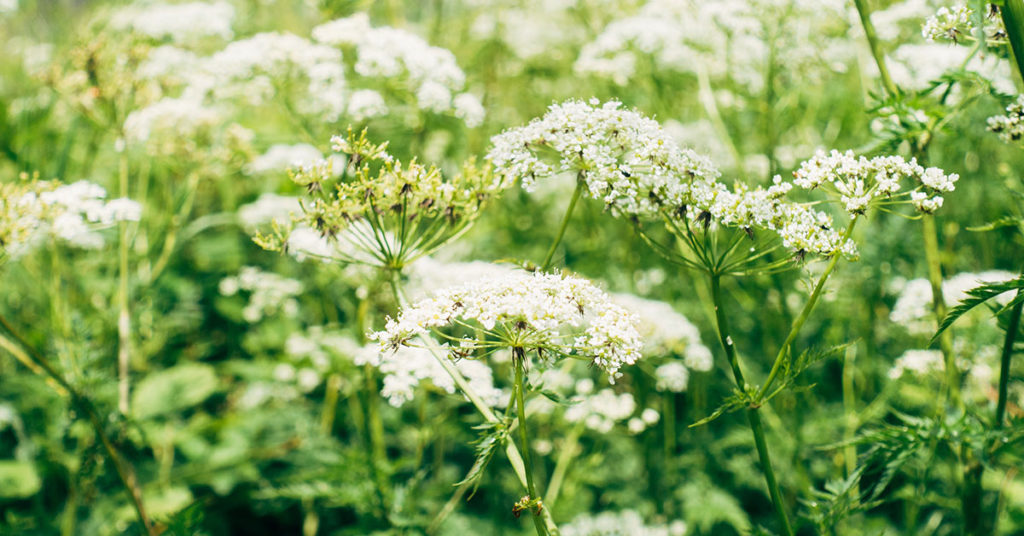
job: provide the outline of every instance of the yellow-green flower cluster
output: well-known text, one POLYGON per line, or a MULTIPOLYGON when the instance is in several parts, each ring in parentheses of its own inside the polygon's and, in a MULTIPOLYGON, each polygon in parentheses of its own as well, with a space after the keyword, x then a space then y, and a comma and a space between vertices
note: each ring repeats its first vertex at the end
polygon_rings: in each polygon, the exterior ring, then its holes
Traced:
MULTIPOLYGON (((302 200, 302 214, 293 222, 318 233, 322 244, 309 244, 309 232, 303 234, 303 247, 317 252, 316 256, 399 269, 411 262, 434 251, 466 229, 475 219, 484 205, 505 187, 504 181, 492 173, 489 165, 479 165, 473 160, 466 161, 457 175, 447 176, 437 168, 415 162, 403 163, 392 158, 386 151, 386 144, 374 144, 368 141, 364 132, 357 136, 349 131, 347 138, 333 137, 333 149, 348 158, 342 173, 336 173, 334 161, 325 159, 291 171, 292 180, 306 189, 308 196, 302 200)), ((268 249, 283 250, 289 248, 288 233, 277 228, 276 236, 259 236, 256 241, 268 249)))

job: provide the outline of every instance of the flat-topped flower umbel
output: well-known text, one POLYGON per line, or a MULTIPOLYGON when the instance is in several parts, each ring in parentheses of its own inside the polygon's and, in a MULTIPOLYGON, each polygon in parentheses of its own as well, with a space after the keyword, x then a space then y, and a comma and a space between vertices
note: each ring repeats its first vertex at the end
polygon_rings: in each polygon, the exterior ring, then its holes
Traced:
POLYGON ((385 352, 409 344, 414 337, 432 331, 458 345, 454 352, 469 352, 479 349, 513 348, 523 352, 535 350, 542 356, 564 356, 589 360, 606 371, 613 381, 622 365, 631 364, 640 358, 642 345, 635 316, 612 302, 608 295, 585 279, 557 274, 516 272, 448 288, 403 310, 396 319, 388 319, 385 330, 372 334, 385 352), (436 332, 436 328, 469 327, 467 339, 436 332), (482 328, 484 336, 476 337, 477 328, 482 328))

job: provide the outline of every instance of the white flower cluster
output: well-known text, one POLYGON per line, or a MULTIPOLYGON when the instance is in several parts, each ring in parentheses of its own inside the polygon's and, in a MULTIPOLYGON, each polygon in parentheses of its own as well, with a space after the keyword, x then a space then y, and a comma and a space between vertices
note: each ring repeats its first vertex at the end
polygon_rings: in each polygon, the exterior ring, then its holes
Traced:
POLYGON ((244 172, 248 175, 254 175, 272 172, 283 172, 289 169, 308 165, 323 160, 323 154, 315 147, 309 144, 300 143, 292 145, 284 144, 271 145, 264 154, 257 157, 244 168, 244 172))
MULTIPOLYGON (((905 282, 898 290, 899 295, 888 318, 894 323, 902 326, 912 335, 930 335, 936 329, 936 322, 932 310, 932 293, 931 286, 927 279, 919 278, 905 282)), ((942 285, 944 301, 951 307, 968 297, 967 291, 986 283, 993 283, 1011 280, 1016 276, 1008 271, 993 270, 977 273, 959 273, 944 281, 942 285)), ((1008 292, 996 297, 998 302, 1005 304, 1012 298, 1012 292, 1008 292)))
POLYGON ((408 280, 405 286, 407 292, 411 299, 425 298, 434 290, 458 285, 466 282, 479 280, 487 278, 498 278, 518 271, 513 265, 499 264, 481 261, 457 262, 442 262, 430 257, 423 257, 410 265, 407 269, 408 280))
POLYGON ((244 290, 249 293, 248 304, 242 309, 242 315, 245 321, 255 323, 266 317, 280 312, 289 317, 296 316, 299 310, 299 305, 296 296, 300 295, 303 289, 302 283, 296 280, 283 277, 275 273, 264 271, 256 267, 244 266, 237 276, 230 276, 222 279, 219 285, 219 292, 225 296, 233 296, 244 290))
POLYGON ((695 196, 707 196, 714 187, 718 172, 710 162, 692 151, 678 147, 656 121, 634 111, 622 109, 621 102, 611 101, 601 104, 596 98, 587 102, 572 100, 550 106, 546 114, 524 126, 508 130, 492 138, 493 147, 488 155, 498 171, 521 181, 524 188, 531 192, 536 181, 565 172, 582 173, 590 196, 603 202, 618 214, 633 215, 654 215, 665 205, 679 207, 696 204, 695 196), (558 158, 553 162, 545 161, 541 155, 553 152, 558 158))
MULTIPOLYGON (((366 78, 405 80, 420 109, 437 113, 455 113, 471 127, 477 126, 483 121, 483 109, 478 99, 469 93, 460 93, 464 88, 466 76, 449 50, 431 45, 415 34, 393 27, 372 27, 367 13, 360 13, 339 19, 315 27, 312 32, 313 39, 319 43, 335 46, 352 47, 355 52, 354 72, 366 78)), ((358 106, 354 105, 350 113, 368 117, 386 112, 386 106, 378 93, 361 95, 358 106)))
POLYGON ((589 393, 573 397, 569 400, 570 406, 566 409, 564 417, 569 422, 583 422, 586 427, 599 433, 604 434, 610 433, 617 422, 625 421, 631 417, 637 408, 633 395, 629 393, 616 394, 612 389, 605 388, 595 393, 589 393))
POLYGON ((711 76, 725 77, 755 93, 764 88, 765 66, 771 59, 772 49, 784 50, 787 68, 795 70, 816 64, 823 67, 840 59, 852 58, 844 39, 831 39, 832 20, 842 20, 843 10, 840 2, 778 2, 774 0, 720 0, 713 2, 678 0, 649 0, 632 16, 617 17, 592 41, 584 45, 575 64, 575 71, 609 78, 621 86, 637 78, 641 69, 649 68, 659 72, 694 72, 704 68, 711 76))
POLYGON ((272 193, 264 193, 252 203, 241 205, 237 211, 239 220, 245 228, 255 228, 273 222, 281 224, 286 224, 291 221, 292 215, 301 214, 301 206, 298 197, 284 196, 272 193))
POLYGON ((896 203, 902 187, 901 180, 911 179, 915 185, 909 194, 912 203, 919 212, 932 213, 943 205, 943 197, 939 194, 952 192, 959 177, 957 174, 947 174, 937 168, 925 168, 917 164, 916 158, 908 162, 898 156, 884 156, 872 158, 858 157, 851 151, 841 152, 834 150, 827 154, 823 151, 818 151, 813 158, 803 163, 795 173, 794 185, 810 190, 821 188, 827 193, 837 197, 849 214, 863 214, 874 203, 896 203))
POLYGON ((683 521, 677 520, 666 524, 647 524, 639 513, 633 510, 625 510, 618 512, 605 512, 598 514, 585 514, 575 517, 572 522, 561 526, 560 531, 563 536, 684 536, 687 532, 687 526, 683 521))
POLYGON ((688 386, 689 370, 681 363, 673 361, 659 366, 655 369, 654 374, 656 381, 656 389, 660 391, 675 392, 685 392, 688 386))
POLYGON ((681 356, 686 367, 700 371, 708 371, 713 367, 711 351, 701 341, 699 330, 683 315, 675 311, 668 303, 646 299, 630 294, 612 294, 612 300, 636 316, 639 321, 639 331, 644 341, 643 354, 647 356, 663 357, 673 355, 681 356))
POLYGON ((998 133, 1001 139, 1007 142, 1020 143, 1024 138, 1024 95, 1019 95, 1016 100, 1006 108, 1006 115, 1002 115, 990 117, 987 122, 989 131, 998 133))
MULTIPOLYGON (((428 382, 434 386, 450 394, 456 393, 456 386, 454 381, 428 349, 415 347, 402 347, 393 352, 388 352, 380 356, 378 367, 383 375, 383 383, 381 394, 392 406, 399 407, 414 397, 415 389, 423 382, 428 382)), ((474 393, 479 396, 484 403, 492 407, 501 407, 507 402, 508 394, 502 389, 495 387, 491 368, 480 361, 469 359, 461 359, 454 362, 455 368, 464 376, 474 393)), ((380 348, 373 347, 376 353, 380 348)))
MULTIPOLYGON (((397 348, 409 342, 412 337, 427 333, 429 329, 473 322, 503 338, 502 343, 517 345, 527 350, 554 350, 588 358, 608 373, 613 382, 621 365, 634 363, 641 355, 642 344, 634 316, 610 300, 607 295, 585 279, 555 274, 514 272, 501 277, 484 279, 439 291, 431 298, 422 300, 403 310, 397 319, 388 319, 386 329, 373 335, 385 350, 397 348)), ((463 340, 464 347, 471 348, 484 345, 485 341, 463 340)))
POLYGON ((217 109, 207 106, 199 99, 192 96, 186 96, 178 98, 165 97, 143 108, 131 112, 125 120, 123 125, 126 141, 133 143, 145 143, 152 137, 158 137, 162 139, 182 138, 187 139, 195 138, 199 133, 221 123, 222 115, 217 109))
POLYGON ((937 350, 927 350, 913 349, 907 351, 898 358, 890 369, 887 374, 890 379, 898 379, 906 372, 910 372, 917 375, 925 375, 933 371, 940 371, 944 370, 944 361, 943 354, 937 350))
MULTIPOLYGON (((957 42, 964 37, 972 37, 975 29, 974 22, 974 11, 965 4, 961 4, 950 7, 941 7, 935 13, 927 19, 922 28, 922 35, 927 41, 932 42, 942 40, 957 42)), ((1006 32, 1001 16, 988 17, 986 24, 986 37, 990 40, 1001 40, 1006 38, 1006 32)))
MULTIPOLYGON (((997 90, 1003 93, 1013 93, 1017 91, 1013 79, 1015 75, 1009 62, 993 54, 973 54, 971 47, 957 47, 942 43, 908 43, 898 47, 889 56, 891 60, 889 67, 890 73, 895 83, 903 89, 926 90, 947 72, 965 69, 990 81, 997 90)), ((955 87, 947 100, 948 103, 956 103, 962 95, 955 87)), ((870 63, 868 69, 876 69, 870 63)))
POLYGON ((546 114, 525 126, 509 130, 491 139, 494 145, 489 155, 497 171, 522 182, 524 188, 531 190, 537 180, 568 172, 581 174, 591 198, 601 200, 618 215, 635 216, 664 215, 671 218, 692 220, 705 216, 715 223, 747 230, 767 229, 779 235, 785 246, 795 251, 829 254, 839 251, 851 257, 857 256, 853 241, 844 241, 832 227, 832 219, 826 214, 789 201, 785 197, 793 186, 776 177, 771 187, 751 189, 740 183, 733 192, 717 181, 718 173, 711 163, 690 150, 679 148, 657 122, 634 111, 623 110, 619 102, 611 101, 601 105, 595 98, 588 102, 572 100, 551 106, 546 114), (554 163, 543 158, 553 154, 557 159, 554 163))
POLYGON ((125 198, 106 200, 107 190, 96 184, 83 180, 71 184, 22 193, 17 199, 4 199, 0 216, 8 230, 15 230, 3 245, 6 254, 17 256, 50 235, 73 246, 88 249, 98 249, 104 245, 104 237, 98 231, 119 221, 140 221, 142 208, 138 202, 125 198))
POLYGON ((171 45, 162 45, 151 50, 136 70, 136 75, 143 80, 154 80, 176 85, 189 82, 191 74, 199 65, 199 57, 191 51, 171 45))
POLYGON ((232 24, 235 13, 234 7, 225 1, 212 3, 198 2, 189 2, 176 4, 156 3, 130 6, 122 9, 113 15, 111 22, 112 26, 119 29, 129 30, 141 35, 158 40, 168 39, 176 43, 186 42, 206 37, 229 39, 233 36, 232 24))
POLYGON ((212 96, 217 99, 239 98, 251 105, 258 105, 279 97, 282 84, 298 79, 304 84, 305 92, 295 97, 291 104, 298 113, 320 116, 324 121, 333 122, 346 112, 345 75, 341 52, 331 47, 313 43, 301 37, 286 33, 266 32, 228 44, 226 48, 201 61, 201 72, 195 75, 185 95, 212 96))

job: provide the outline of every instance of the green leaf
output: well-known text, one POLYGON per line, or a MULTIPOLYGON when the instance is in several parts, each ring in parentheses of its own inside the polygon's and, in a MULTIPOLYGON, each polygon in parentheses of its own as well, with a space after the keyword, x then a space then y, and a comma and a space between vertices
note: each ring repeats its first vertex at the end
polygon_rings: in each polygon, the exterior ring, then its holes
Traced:
POLYGON ((194 406, 204 401, 218 389, 219 382, 213 367, 200 363, 186 363, 150 374, 138 383, 132 399, 132 410, 136 418, 143 419, 180 411, 194 406))
MULTIPOLYGON (((942 333, 958 319, 969 311, 987 301, 1009 291, 1024 289, 1024 275, 1012 280, 985 284, 968 291, 968 297, 950 311, 942 321, 937 331, 929 343, 934 344, 942 333)), ((1005 307, 1011 307, 1024 299, 1024 293, 1019 292, 1005 307)))
POLYGON ((1007 227, 1015 227, 1024 224, 1024 219, 1016 216, 1006 216, 980 226, 967 227, 967 231, 978 232, 985 232, 1007 227))
POLYGON ((29 462, 12 460, 2 460, 0 464, 0 498, 13 499, 29 498, 41 489, 41 480, 33 464, 29 462))
POLYGON ((690 428, 701 426, 715 420, 726 413, 731 413, 749 407, 754 401, 755 392, 746 392, 735 389, 733 394, 727 398, 712 414, 690 425, 690 428))
POLYGON ((503 444, 507 437, 508 433, 507 425, 503 423, 488 423, 475 427, 481 430, 481 436, 474 442, 476 453, 474 464, 463 480, 454 485, 459 486, 467 484, 472 485, 468 498, 472 498, 478 487, 487 466, 491 460, 499 445, 503 444))

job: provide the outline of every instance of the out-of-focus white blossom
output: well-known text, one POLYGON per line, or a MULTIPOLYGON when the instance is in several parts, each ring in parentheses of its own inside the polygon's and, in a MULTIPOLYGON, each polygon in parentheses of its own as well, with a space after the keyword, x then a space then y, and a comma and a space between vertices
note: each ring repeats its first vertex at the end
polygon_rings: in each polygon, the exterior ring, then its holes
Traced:
POLYGON ((124 130, 127 141, 135 143, 144 143, 155 137, 168 139, 183 138, 194 138, 200 132, 218 124, 223 120, 219 111, 203 104, 200 100, 190 97, 171 98, 166 97, 148 106, 131 112, 124 121, 124 130))
POLYGON ((677 355, 683 358, 686 367, 701 371, 709 371, 712 366, 712 353, 701 341, 699 330, 683 315, 677 312, 668 304, 664 302, 646 299, 630 294, 612 294, 612 300, 634 314, 639 320, 639 330, 644 342, 643 352, 645 356, 660 356, 677 355))
POLYGON ((323 160, 323 155, 317 148, 309 144, 300 143, 292 145, 284 144, 277 144, 268 148, 266 152, 255 159, 246 166, 244 170, 246 174, 253 175, 271 172, 282 172, 291 168, 295 168, 315 163, 323 160))
MULTIPOLYGON (((905 282, 898 290, 899 296, 890 313, 890 321, 901 326, 913 335, 929 335, 935 331, 936 325, 932 307, 932 290, 929 281, 923 277, 905 282)), ((948 306, 953 307, 969 296, 968 291, 984 284, 1012 280, 1016 275, 1006 271, 993 270, 977 273, 959 273, 945 280, 942 285, 944 301, 948 306)), ((1005 304, 1012 298, 1012 292, 1007 292, 996 297, 997 302, 1005 304)))
POLYGON ((254 202, 242 205, 238 209, 238 217, 243 226, 253 228, 276 221, 283 224, 288 223, 292 215, 302 213, 298 197, 284 196, 272 193, 264 193, 254 202))
POLYGON ((580 395, 569 400, 570 405, 565 412, 565 419, 569 422, 583 422, 586 427, 599 433, 606 434, 610 432, 616 423, 624 421, 630 418, 636 410, 636 404, 632 395, 628 393, 616 394, 613 390, 605 388, 592 395, 580 395))
MULTIPOLYGON (((422 38, 406 30, 385 26, 373 28, 366 13, 359 13, 348 17, 334 20, 315 27, 312 32, 313 39, 318 43, 350 49, 355 53, 354 70, 360 76, 379 82, 383 79, 403 82, 421 110, 437 113, 454 113, 470 126, 476 126, 482 119, 482 107, 472 107, 467 94, 462 93, 466 77, 450 50, 431 45, 422 38)), ((370 100, 366 96, 360 105, 350 105, 348 113, 366 118, 386 113, 387 109, 383 101, 370 100)))
POLYGON ((987 121, 989 130, 996 133, 1005 141, 1011 143, 1020 143, 1024 137, 1024 95, 1019 95, 1015 101, 1006 107, 1006 115, 1001 115, 990 117, 987 121))
POLYGON ((639 513, 633 510, 625 510, 618 512, 605 512, 597 514, 585 514, 578 516, 571 522, 560 526, 560 531, 563 536, 684 536, 687 531, 687 525, 682 521, 673 521, 667 524, 647 524, 639 513))
POLYGON ((159 40, 167 39, 176 43, 187 42, 206 37, 215 37, 228 40, 233 36, 232 23, 235 13, 233 6, 226 2, 207 3, 203 2, 188 2, 179 4, 157 3, 132 5, 122 9, 113 15, 111 23, 115 28, 127 29, 144 36, 159 40))
POLYGON ((290 317, 298 315, 299 305, 296 297, 301 294, 303 287, 301 282, 250 266, 244 266, 237 276, 232 276, 222 279, 219 285, 220 294, 227 296, 233 296, 243 290, 249 294, 248 302, 242 311, 243 319, 248 322, 255 323, 268 316, 280 313, 290 317))
POLYGON ((372 90, 365 89, 355 91, 350 95, 347 110, 348 115, 352 121, 360 122, 378 116, 385 115, 388 111, 388 107, 384 99, 379 92, 372 90))

